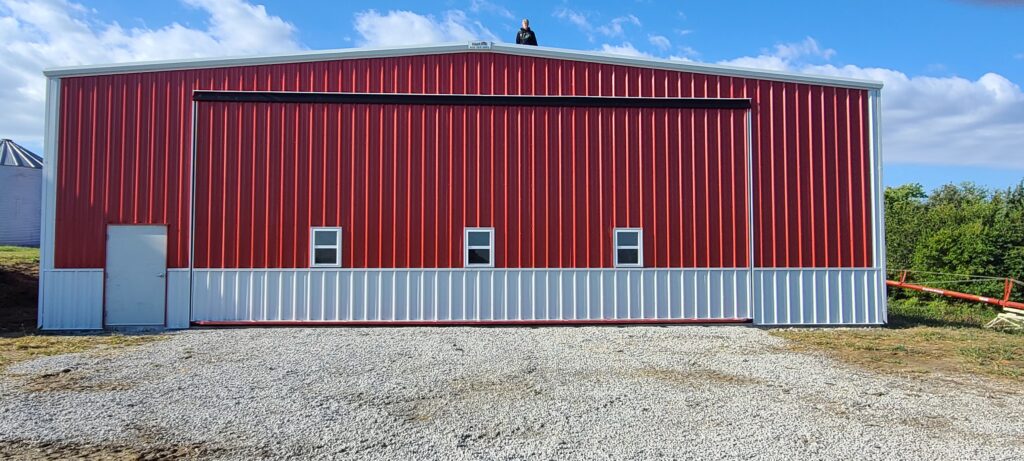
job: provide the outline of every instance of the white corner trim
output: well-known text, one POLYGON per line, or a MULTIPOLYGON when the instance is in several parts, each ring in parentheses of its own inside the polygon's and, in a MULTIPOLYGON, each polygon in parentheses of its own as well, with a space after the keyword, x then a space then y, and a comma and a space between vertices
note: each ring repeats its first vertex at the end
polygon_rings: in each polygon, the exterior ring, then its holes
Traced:
POLYGON ((874 234, 873 245, 874 267, 878 268, 880 272, 879 281, 879 295, 878 306, 880 318, 887 322, 887 295, 886 288, 887 268, 886 257, 884 183, 883 179, 881 131, 881 90, 877 89, 870 92, 869 97, 869 126, 870 134, 869 147, 871 151, 870 158, 873 176, 873 204, 874 234))
MULTIPOLYGON (((746 182, 747 202, 746 206, 747 210, 747 231, 746 236, 748 240, 746 249, 748 253, 748 269, 752 275, 755 268, 755 256, 754 207, 753 172, 754 157, 753 148, 754 138, 752 128, 753 110, 752 108, 745 111, 746 163, 745 167, 746 173, 746 182)), ((751 314, 755 322, 757 322, 764 317, 763 303, 760 309, 755 306, 751 310, 751 314)), ((748 278, 748 289, 750 293, 754 293, 754 281, 752 276, 748 278)))
POLYGON ((47 81, 45 114, 44 119, 44 161, 42 177, 42 190, 40 254, 40 276, 39 287, 37 325, 41 330, 44 326, 44 310, 46 309, 45 284, 48 283, 46 274, 54 269, 55 233, 56 201, 56 185, 58 158, 57 146, 59 129, 58 125, 59 117, 60 87, 60 78, 49 77, 47 81))
POLYGON ((490 48, 473 47, 473 42, 458 42, 428 45, 381 48, 356 48, 255 56, 191 59, 64 67, 45 69, 44 74, 49 77, 82 76, 193 69, 263 65, 368 58, 393 57, 461 53, 494 53, 651 68, 776 81, 815 84, 862 89, 880 89, 883 83, 876 81, 746 68, 725 65, 675 61, 663 59, 620 56, 599 52, 493 43, 490 48))

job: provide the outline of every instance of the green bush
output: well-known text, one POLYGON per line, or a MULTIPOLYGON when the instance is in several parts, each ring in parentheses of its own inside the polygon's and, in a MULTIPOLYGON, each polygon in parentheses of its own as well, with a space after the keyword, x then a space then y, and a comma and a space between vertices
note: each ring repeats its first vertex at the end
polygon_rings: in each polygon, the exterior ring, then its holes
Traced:
MULTIPOLYGON (((945 185, 927 194, 919 183, 887 188, 885 194, 887 265, 892 276, 902 269, 917 271, 910 278, 923 284, 994 297, 1002 296, 1003 282, 998 280, 985 282, 948 283, 965 277, 928 274, 928 272, 977 276, 1011 277, 1019 280, 1024 278, 1024 180, 1017 185, 1003 190, 992 190, 970 183, 945 185)), ((1015 300, 1024 300, 1024 287, 1017 286, 1014 295, 1015 300)), ((893 292, 894 299, 907 298, 911 293, 893 292)))

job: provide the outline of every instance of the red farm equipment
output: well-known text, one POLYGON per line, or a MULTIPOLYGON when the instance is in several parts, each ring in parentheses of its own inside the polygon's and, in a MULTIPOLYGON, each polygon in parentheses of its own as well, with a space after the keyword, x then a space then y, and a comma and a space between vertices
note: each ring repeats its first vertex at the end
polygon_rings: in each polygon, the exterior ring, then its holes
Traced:
POLYGON ((888 286, 924 292, 965 300, 986 303, 1001 308, 1002 312, 994 319, 985 326, 991 328, 999 327, 1011 329, 1024 329, 1024 303, 1010 300, 1014 285, 1024 285, 1021 281, 1010 278, 987 277, 956 274, 902 270, 899 274, 899 280, 886 280, 888 286), (963 283, 970 282, 990 282, 1000 280, 1004 283, 1002 297, 989 297, 927 286, 921 283, 938 284, 963 283), (933 282, 908 283, 907 279, 912 274, 921 274, 933 276, 954 276, 960 278, 955 280, 940 280, 933 282))

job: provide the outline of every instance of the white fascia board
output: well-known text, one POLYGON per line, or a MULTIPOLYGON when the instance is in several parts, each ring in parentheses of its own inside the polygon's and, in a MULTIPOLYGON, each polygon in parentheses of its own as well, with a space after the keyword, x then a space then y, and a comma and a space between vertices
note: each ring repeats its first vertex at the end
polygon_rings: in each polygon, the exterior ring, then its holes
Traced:
POLYGON ((470 52, 466 43, 447 43, 435 45, 377 48, 359 48, 300 52, 283 54, 214 58, 205 58, 128 63, 93 65, 52 68, 43 70, 44 75, 61 77, 116 74, 178 70, 283 64, 367 58, 394 57, 470 52))
POLYGON ((212 68, 248 66, 341 60, 364 58, 395 57, 473 52, 478 53, 498 53, 525 56, 620 65, 775 81, 802 83, 873 90, 882 88, 882 82, 856 79, 744 68, 732 66, 613 55, 599 52, 493 43, 488 47, 481 47, 479 42, 468 43, 461 42, 430 45, 380 48, 358 48, 243 57, 210 58, 80 66, 45 69, 43 74, 49 77, 66 77, 212 68))

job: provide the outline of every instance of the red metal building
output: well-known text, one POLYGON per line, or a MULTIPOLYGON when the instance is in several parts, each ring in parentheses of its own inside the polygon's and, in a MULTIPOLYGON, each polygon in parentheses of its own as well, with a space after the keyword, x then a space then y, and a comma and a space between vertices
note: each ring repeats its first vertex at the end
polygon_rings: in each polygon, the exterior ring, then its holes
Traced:
POLYGON ((751 321, 762 324, 877 324, 885 321, 878 117, 879 83, 530 47, 482 43, 394 49, 319 52, 285 56, 102 66, 47 70, 49 81, 40 326, 49 329, 267 322, 383 322, 442 323, 751 321))

